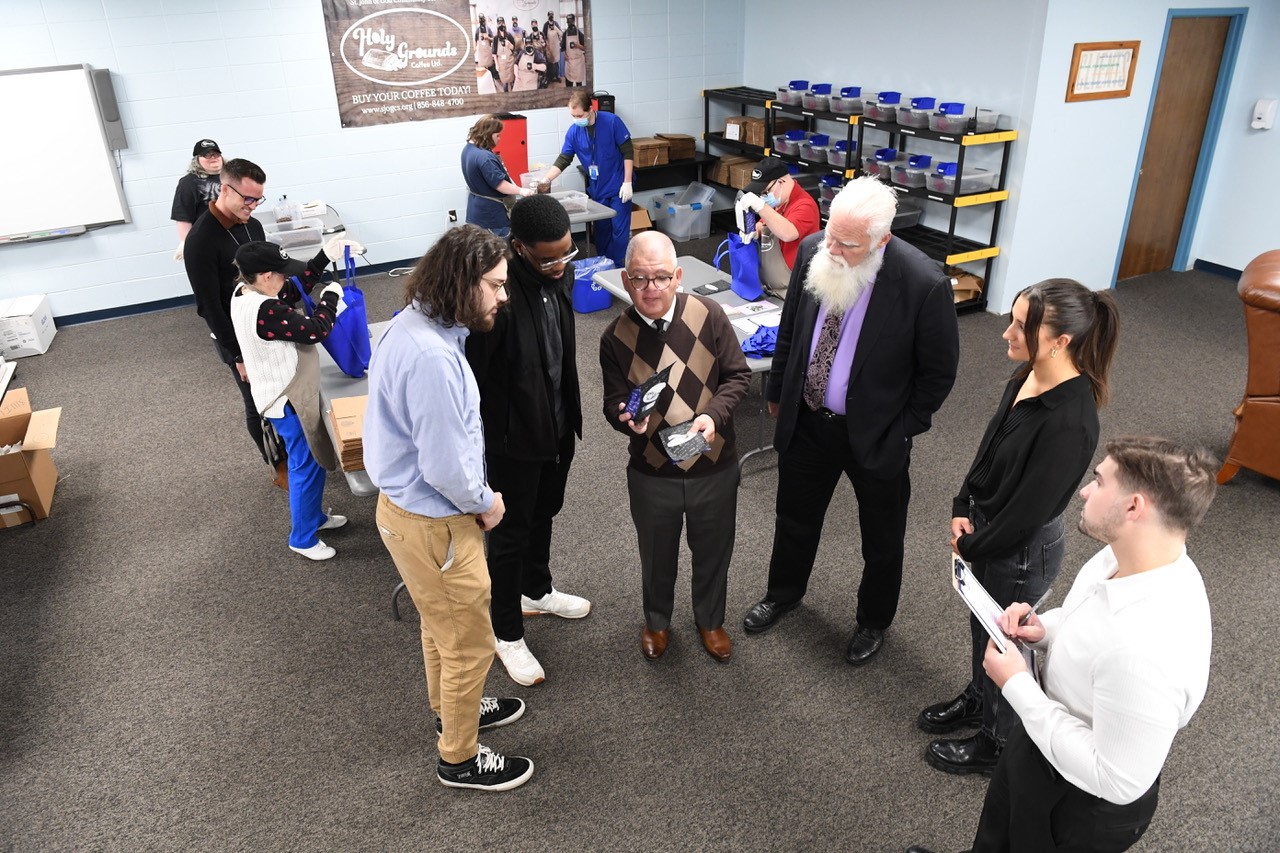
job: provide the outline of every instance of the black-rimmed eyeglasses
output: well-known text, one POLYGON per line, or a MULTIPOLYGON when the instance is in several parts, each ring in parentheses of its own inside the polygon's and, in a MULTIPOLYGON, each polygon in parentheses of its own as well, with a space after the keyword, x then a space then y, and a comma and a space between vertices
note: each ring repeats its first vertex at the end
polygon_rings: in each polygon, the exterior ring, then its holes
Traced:
POLYGON ((222 184, 225 186, 233 190, 236 194, 240 196, 244 203, 251 206, 259 205, 265 201, 265 197, 255 197, 246 195, 230 184, 222 184))

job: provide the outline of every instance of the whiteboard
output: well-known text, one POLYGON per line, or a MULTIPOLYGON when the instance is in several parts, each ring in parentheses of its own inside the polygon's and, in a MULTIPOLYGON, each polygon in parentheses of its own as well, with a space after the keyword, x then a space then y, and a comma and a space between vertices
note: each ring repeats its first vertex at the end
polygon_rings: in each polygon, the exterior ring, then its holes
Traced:
POLYGON ((6 200, 0 207, 0 238, 82 226, 89 227, 130 222, 114 154, 108 146, 88 65, 71 65, 0 72, 0 100, 11 119, 0 136, 0 191, 6 200))

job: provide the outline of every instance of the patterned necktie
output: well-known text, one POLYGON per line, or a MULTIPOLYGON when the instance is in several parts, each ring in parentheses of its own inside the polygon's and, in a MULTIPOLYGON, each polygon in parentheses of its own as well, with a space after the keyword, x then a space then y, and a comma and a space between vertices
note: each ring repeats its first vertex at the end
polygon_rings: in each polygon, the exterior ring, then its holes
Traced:
POLYGON ((820 331, 817 344, 807 370, 803 392, 803 399, 810 409, 816 411, 825 405, 825 393, 838 345, 843 315, 829 310, 820 331))

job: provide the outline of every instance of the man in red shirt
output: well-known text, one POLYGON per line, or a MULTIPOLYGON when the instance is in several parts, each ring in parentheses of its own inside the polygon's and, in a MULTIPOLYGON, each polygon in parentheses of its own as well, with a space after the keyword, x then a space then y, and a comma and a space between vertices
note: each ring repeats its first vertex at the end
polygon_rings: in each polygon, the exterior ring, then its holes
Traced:
POLYGON ((821 228, 819 208, 813 197, 796 182, 784 161, 768 156, 752 171, 752 180, 745 189, 744 199, 761 217, 755 228, 761 240, 761 281, 774 293, 785 294, 801 241, 804 237, 818 232, 821 228))

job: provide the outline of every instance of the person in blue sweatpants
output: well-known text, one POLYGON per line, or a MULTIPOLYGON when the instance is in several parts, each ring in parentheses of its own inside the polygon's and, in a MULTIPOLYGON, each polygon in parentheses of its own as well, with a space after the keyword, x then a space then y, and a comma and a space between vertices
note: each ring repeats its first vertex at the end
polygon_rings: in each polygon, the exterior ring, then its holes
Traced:
POLYGON ((546 175, 544 181, 549 185, 572 163, 575 156, 587 173, 587 193, 590 198, 613 209, 614 217, 596 221, 594 231, 598 255, 612 259, 619 268, 623 266, 627 244, 630 238, 632 183, 634 156, 630 133, 622 120, 613 113, 595 111, 591 106, 591 93, 584 88, 571 92, 568 107, 574 122, 566 134, 562 152, 546 175))

